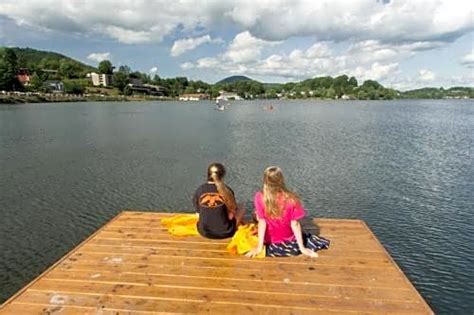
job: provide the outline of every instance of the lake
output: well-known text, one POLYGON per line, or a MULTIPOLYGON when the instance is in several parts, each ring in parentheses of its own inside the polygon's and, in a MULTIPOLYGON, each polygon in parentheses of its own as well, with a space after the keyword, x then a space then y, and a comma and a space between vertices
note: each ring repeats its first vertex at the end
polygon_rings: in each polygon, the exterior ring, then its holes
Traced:
POLYGON ((66 103, 62 104, 0 105, 0 303, 22 287, 123 209, 184 211, 192 212, 191 198, 194 191, 205 179, 207 165, 214 161, 222 161, 229 171, 225 180, 235 191, 238 201, 245 201, 250 212, 254 192, 261 188, 263 170, 269 165, 279 165, 283 169, 288 185, 298 192, 310 216, 364 219, 437 314, 472 313, 474 309, 474 161, 474 100, 408 101, 270 101, 235 102, 224 112, 214 110, 211 102, 66 103), (270 112, 265 110, 266 104, 273 104, 276 109, 270 112))

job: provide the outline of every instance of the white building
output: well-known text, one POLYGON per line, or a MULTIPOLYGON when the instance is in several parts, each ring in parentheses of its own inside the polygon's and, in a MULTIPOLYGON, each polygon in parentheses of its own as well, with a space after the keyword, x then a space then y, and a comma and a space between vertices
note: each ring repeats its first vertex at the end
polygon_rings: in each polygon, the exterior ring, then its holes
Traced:
POLYGON ((233 100, 242 100, 242 99, 238 94, 230 92, 220 91, 220 95, 217 98, 217 100, 226 100, 224 101, 233 100))
POLYGON ((87 76, 91 78, 92 84, 95 86, 100 86, 107 87, 112 85, 112 75, 106 74, 100 74, 93 72, 91 74, 90 72, 87 76))
POLYGON ((182 101, 197 101, 206 99, 209 97, 205 94, 201 93, 192 93, 194 94, 187 93, 189 94, 184 94, 180 96, 179 95, 179 100, 182 101))

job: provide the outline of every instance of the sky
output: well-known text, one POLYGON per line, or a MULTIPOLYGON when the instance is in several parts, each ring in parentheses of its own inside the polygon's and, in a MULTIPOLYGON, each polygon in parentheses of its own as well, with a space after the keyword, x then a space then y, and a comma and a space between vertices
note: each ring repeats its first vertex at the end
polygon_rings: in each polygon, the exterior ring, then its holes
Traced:
POLYGON ((173 1, 115 0, 0 0, 0 46, 25 47, 58 52, 95 66, 102 60, 109 59, 115 66, 128 65, 134 70, 164 77, 186 76, 190 79, 213 83, 231 75, 245 75, 263 82, 287 82, 328 75, 333 76, 344 74, 356 77, 359 82, 369 79, 376 80, 388 87, 404 90, 428 86, 440 87, 463 86, 474 86, 474 1, 462 0, 242 0, 179 0, 173 1))

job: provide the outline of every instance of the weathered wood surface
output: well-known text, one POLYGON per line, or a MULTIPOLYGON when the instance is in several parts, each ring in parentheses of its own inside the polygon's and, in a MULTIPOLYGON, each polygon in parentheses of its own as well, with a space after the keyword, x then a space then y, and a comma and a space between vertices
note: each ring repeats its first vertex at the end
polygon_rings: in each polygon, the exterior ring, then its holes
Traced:
POLYGON ((330 249, 321 251, 317 259, 304 257, 252 259, 228 254, 225 249, 228 240, 209 240, 199 237, 171 237, 160 223, 160 219, 173 214, 166 213, 134 212, 127 211, 120 214, 2 305, 0 314, 149 314, 158 312, 236 314, 250 313, 275 314, 322 314, 361 313, 432 314, 433 312, 391 258, 364 222, 359 220, 318 219, 304 223, 304 228, 332 240, 330 249))

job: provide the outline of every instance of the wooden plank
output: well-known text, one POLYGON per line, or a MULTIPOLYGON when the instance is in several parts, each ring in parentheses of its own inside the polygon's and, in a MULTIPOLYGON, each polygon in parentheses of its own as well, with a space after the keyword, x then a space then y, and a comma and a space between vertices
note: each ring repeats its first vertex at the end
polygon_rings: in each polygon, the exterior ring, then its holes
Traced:
MULTIPOLYGON (((329 227, 302 226, 304 231, 318 235, 330 237, 329 236, 341 237, 365 235, 365 236, 370 235, 368 231, 362 228, 346 228, 344 229, 327 226, 329 227)), ((160 226, 155 226, 131 224, 117 222, 117 223, 111 225, 105 230, 108 232, 119 232, 123 233, 127 230, 127 233, 157 233, 159 234, 164 233, 168 233, 166 227, 159 225, 160 226)))
MULTIPOLYGON (((224 258, 236 257, 224 251, 211 249, 203 249, 196 247, 184 249, 174 246, 160 246, 159 244, 154 246, 128 246, 115 243, 117 242, 102 243, 94 242, 90 241, 82 250, 84 252, 119 252, 133 254, 155 254, 158 252, 176 252, 179 256, 186 255, 208 257, 208 256, 215 257, 226 257, 224 258)), ((342 257, 360 259, 370 261, 374 260, 379 261, 387 261, 387 257, 383 253, 377 252, 351 251, 336 251, 331 249, 331 251, 324 250, 319 252, 319 258, 334 257, 342 257)), ((301 263, 306 263, 307 260, 301 259, 300 257, 286 261, 289 263, 304 261, 301 263)))
MULTIPOLYGON (((108 246, 115 247, 113 246, 139 248, 148 248, 157 250, 161 248, 168 248, 193 251, 203 251, 222 252, 226 251, 226 244, 200 243, 190 243, 175 241, 167 242, 169 241, 154 241, 150 242, 146 241, 125 241, 114 239, 105 239, 95 238, 87 244, 107 247, 108 246)), ((369 260, 371 257, 382 258, 386 257, 385 254, 375 250, 370 251, 364 248, 360 250, 356 249, 341 249, 339 245, 335 250, 331 245, 330 250, 324 250, 319 252, 319 256, 332 256, 355 257, 367 257, 369 260)), ((290 261, 297 261, 301 259, 300 257, 293 257, 290 261)))
MULTIPOLYGON (((310 227, 325 228, 333 228, 341 230, 342 229, 363 229, 363 225, 359 221, 349 222, 341 222, 340 224, 334 223, 330 221, 301 221, 302 226, 310 227)), ((119 225, 124 225, 129 224, 132 226, 141 226, 160 227, 161 218, 148 219, 146 218, 121 218, 114 224, 119 225)), ((247 223, 254 222, 251 221, 247 223)))
MULTIPOLYGON (((44 315, 55 314, 68 315, 72 315, 97 314, 97 308, 90 306, 66 305, 62 305, 43 303, 38 304, 34 303, 23 303, 15 301, 9 304, 7 308, 3 312, 0 308, 0 313, 8 312, 8 314, 15 315, 37 315, 39 314, 44 315)), ((27 295, 31 293, 26 292, 27 295)))
MULTIPOLYGON (((360 229, 356 230, 344 230, 330 231, 326 229, 319 230, 321 229, 311 228, 313 229, 304 229, 304 232, 310 233, 321 236, 331 239, 339 239, 343 240, 349 237, 352 239, 363 240, 373 236, 365 230, 360 229)), ((147 235, 164 236, 168 236, 172 237, 166 228, 155 228, 144 226, 140 227, 136 226, 114 226, 107 227, 107 229, 103 231, 109 234, 122 234, 120 235, 128 234, 147 235)), ((224 239, 225 240, 216 240, 222 242, 229 241, 224 239)))
POLYGON ((45 276, 45 279, 58 280, 75 280, 87 282, 92 280, 111 283, 115 284, 119 283, 126 284, 145 285, 186 287, 199 289, 206 288, 206 290, 223 290, 253 292, 265 292, 268 294, 273 294, 290 295, 295 294, 300 295, 328 297, 339 297, 344 296, 349 298, 376 299, 417 302, 417 299, 413 297, 410 290, 396 290, 384 288, 354 287, 327 285, 315 285, 308 282, 304 283, 300 283, 268 281, 258 281, 251 279, 241 279, 221 277, 210 277, 206 275, 183 275, 159 274, 124 272, 117 275, 118 273, 107 270, 100 271, 96 270, 89 270, 69 269, 65 270, 57 269, 45 276))
MULTIPOLYGON (((93 281, 87 282, 66 281, 62 280, 60 281, 45 279, 35 284, 31 289, 37 291, 46 291, 61 294, 61 292, 82 293, 94 292, 98 294, 127 297, 131 299, 158 300, 195 301, 245 305, 261 305, 271 307, 277 307, 279 306, 308 309, 317 308, 321 309, 326 308, 333 310, 350 311, 359 311, 379 312, 383 311, 410 314, 418 313, 423 310, 420 303, 394 301, 351 299, 346 297, 343 299, 327 297, 322 298, 297 295, 292 295, 291 299, 280 296, 262 293, 248 293, 238 290, 232 292, 226 291, 210 291, 205 288, 192 289, 175 287, 166 288, 150 285, 114 284, 102 283, 93 281), (61 290, 57 289, 60 284, 61 290)), ((137 303, 134 307, 138 310, 147 310, 137 303)))
POLYGON ((289 260, 285 258, 276 258, 271 260, 263 259, 251 259, 236 255, 231 255, 226 252, 221 251, 220 253, 198 252, 183 250, 170 249, 165 251, 152 251, 144 254, 120 252, 119 256, 115 251, 92 251, 84 249, 84 250, 70 257, 71 261, 82 259, 94 260, 98 259, 105 263, 111 263, 109 258, 120 256, 122 261, 143 263, 145 261, 149 263, 168 261, 176 262, 177 261, 187 260, 201 262, 205 263, 210 262, 215 262, 215 265, 226 264, 238 265, 244 268, 262 268, 262 266, 267 266, 273 268, 302 268, 306 266, 338 266, 352 268, 382 268, 389 271, 393 266, 387 258, 367 260, 366 259, 342 257, 332 257, 321 254, 318 258, 313 258, 301 257, 297 260, 289 260))
MULTIPOLYGON (((122 215, 120 219, 117 223, 125 222, 129 223, 131 222, 135 222, 143 224, 154 225, 160 222, 162 218, 167 218, 176 215, 176 213, 155 213, 145 214, 138 216, 129 216, 126 212, 122 212, 122 215)), ((337 225, 338 228, 363 227, 362 224, 363 221, 359 220, 330 219, 329 219, 303 219, 302 224, 314 225, 323 227, 324 226, 333 226, 337 225)))
MULTIPOLYGON (((229 240, 225 241, 220 240, 216 241, 206 239, 199 237, 176 237, 169 235, 160 235, 149 238, 145 237, 139 237, 133 234, 129 236, 123 235, 112 235, 105 233, 95 238, 97 240, 116 240, 127 245, 135 244, 140 245, 138 244, 164 243, 169 244, 173 243, 181 248, 193 248, 197 246, 205 245, 203 248, 225 249, 229 240)), ((371 251, 380 252, 379 247, 373 242, 368 242, 372 239, 368 239, 362 242, 355 242, 348 240, 336 241, 331 239, 331 249, 348 251, 352 250, 363 251, 371 251)))
POLYGON ((118 274, 130 272, 136 274, 148 274, 178 276, 182 275, 192 277, 206 277, 214 279, 232 279, 242 281, 246 280, 253 281, 261 281, 273 284, 278 283, 292 283, 302 285, 325 285, 350 287, 391 289, 395 291, 400 290, 410 290, 403 282, 399 282, 400 286, 394 286, 392 282, 388 281, 384 282, 377 282, 373 277, 368 281, 363 281, 359 278, 352 276, 349 271, 346 278, 339 281, 334 277, 328 281, 327 277, 323 277, 318 274, 310 278, 306 276, 300 276, 299 273, 283 274, 277 271, 256 272, 252 270, 237 270, 229 268, 203 267, 197 270, 195 267, 183 265, 149 264, 129 264, 111 265, 97 264, 97 262, 79 262, 69 263, 65 263, 57 268, 60 270, 72 270, 95 271, 98 273, 105 271, 112 271, 118 274))
MULTIPOLYGON (((319 310, 315 308, 311 309, 284 307, 272 307, 257 305, 241 305, 239 304, 229 305, 225 303, 215 303, 208 301, 198 301, 167 299, 148 299, 126 296, 108 295, 89 293, 85 294, 64 292, 64 295, 68 297, 63 304, 64 308, 59 314, 63 315, 62 311, 77 307, 69 305, 71 301, 79 301, 85 305, 84 309, 94 309, 89 313, 64 313, 67 314, 87 314, 102 315, 139 314, 176 313, 180 314, 189 313, 234 314, 244 314, 253 313, 274 315, 284 314, 363 314, 360 312, 349 311, 345 312, 337 311, 332 311, 325 308, 319 310)), ((30 290, 21 297, 19 302, 15 302, 14 306, 23 305, 31 307, 36 306, 36 312, 22 312, 16 314, 46 314, 41 312, 44 307, 57 307, 57 305, 47 303, 58 293, 46 291, 40 291, 30 290)))
POLYGON ((266 270, 256 267, 248 268, 236 265, 225 265, 200 263, 196 263, 185 261, 172 261, 160 262, 152 264, 148 262, 130 262, 122 261, 118 264, 109 264, 99 263, 93 260, 78 260, 69 265, 64 265, 64 268, 74 269, 79 265, 93 265, 98 271, 103 270, 135 270, 150 271, 177 274, 186 272, 186 274, 204 274, 212 276, 233 276, 251 279, 262 279, 260 280, 273 279, 282 281, 299 282, 306 282, 311 281, 318 284, 353 285, 359 285, 363 283, 374 286, 390 288, 390 287, 405 288, 405 283, 394 274, 375 273, 370 270, 356 270, 344 267, 309 267, 311 270, 303 270, 279 267, 266 270))

